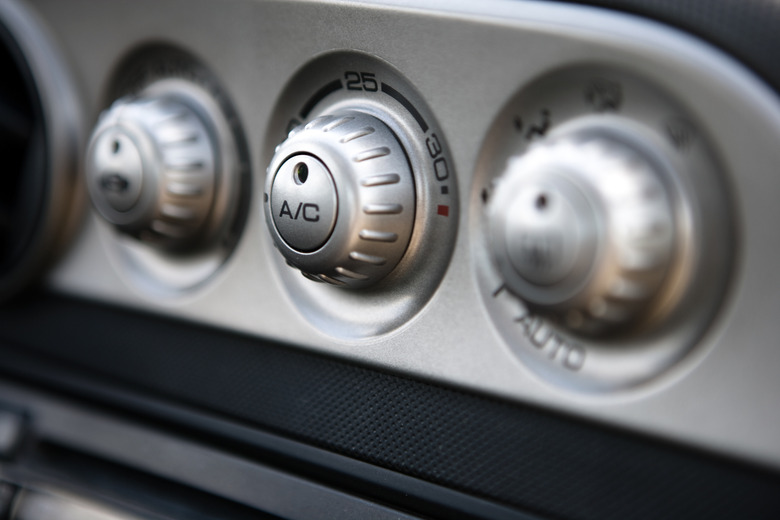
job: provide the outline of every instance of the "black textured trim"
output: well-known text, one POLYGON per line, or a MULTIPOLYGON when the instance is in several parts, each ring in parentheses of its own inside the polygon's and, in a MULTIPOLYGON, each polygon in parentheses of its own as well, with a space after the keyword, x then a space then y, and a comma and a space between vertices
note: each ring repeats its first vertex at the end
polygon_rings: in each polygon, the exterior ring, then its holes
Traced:
POLYGON ((671 25, 704 39, 726 51, 751 68, 780 93, 780 63, 777 58, 780 51, 780 1, 776 0, 552 0, 567 3, 574 3, 606 8, 638 15, 671 25))
POLYGON ((385 468, 542 515, 571 519, 676 518, 776 518, 780 516, 780 480, 776 474, 560 417, 531 408, 448 389, 258 340, 199 326, 56 296, 41 296, 0 310, 0 354, 6 371, 13 370, 15 354, 42 356, 97 380, 228 416, 256 427, 385 468))

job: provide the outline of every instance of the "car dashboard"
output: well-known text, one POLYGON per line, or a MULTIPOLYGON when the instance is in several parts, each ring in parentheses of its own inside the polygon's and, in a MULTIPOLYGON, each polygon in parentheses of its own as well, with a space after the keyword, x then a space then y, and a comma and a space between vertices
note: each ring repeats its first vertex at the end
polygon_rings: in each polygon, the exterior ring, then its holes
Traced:
POLYGON ((0 140, 6 164, 0 191, 0 519, 423 518, 467 519, 776 518, 780 512, 780 380, 778 250, 780 135, 780 4, 772 0, 406 1, 157 0, 1 0, 0 140))

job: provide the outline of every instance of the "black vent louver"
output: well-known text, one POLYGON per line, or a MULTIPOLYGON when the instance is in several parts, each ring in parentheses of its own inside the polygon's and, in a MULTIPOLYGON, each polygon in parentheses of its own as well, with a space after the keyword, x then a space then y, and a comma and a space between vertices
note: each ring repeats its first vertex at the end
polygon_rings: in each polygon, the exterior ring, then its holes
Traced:
POLYGON ((42 107, 32 74, 24 56, 7 28, 0 24, 0 128, 0 160, 2 164, 0 175, 0 287, 15 285, 15 280, 11 279, 26 260, 26 256, 37 233, 43 216, 48 181, 45 124, 42 107))

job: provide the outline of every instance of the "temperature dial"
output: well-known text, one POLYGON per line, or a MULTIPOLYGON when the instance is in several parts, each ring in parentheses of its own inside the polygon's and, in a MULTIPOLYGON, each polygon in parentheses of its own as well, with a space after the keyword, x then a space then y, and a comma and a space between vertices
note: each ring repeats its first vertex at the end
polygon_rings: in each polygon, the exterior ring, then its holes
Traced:
POLYGON ((301 270, 306 277, 345 287, 364 287, 379 281, 392 271, 406 252, 413 229, 416 203, 414 180, 405 151, 392 131, 378 118, 362 112, 348 110, 317 118, 293 130, 285 141, 277 148, 268 170, 265 209, 270 230, 277 247, 289 264, 301 270))
POLYGON ((227 163, 221 156, 213 118, 222 116, 202 89, 181 80, 167 80, 151 86, 139 95, 119 99, 103 114, 92 136, 87 155, 87 174, 88 188, 94 205, 103 217, 121 231, 157 248, 175 250, 200 245, 210 240, 225 213, 224 205, 217 204, 220 192, 224 195, 232 179, 221 179, 220 165, 227 163))
POLYGON ((492 255, 509 289, 537 310, 557 316, 566 327, 585 333, 600 333, 617 328, 649 313, 663 291, 665 278, 675 262, 675 223, 673 198, 669 184, 670 175, 661 157, 642 143, 640 135, 632 135, 632 129, 620 127, 590 127, 586 125, 573 131, 562 131, 533 146, 524 155, 510 159, 502 177, 498 182, 489 209, 490 244, 492 255))

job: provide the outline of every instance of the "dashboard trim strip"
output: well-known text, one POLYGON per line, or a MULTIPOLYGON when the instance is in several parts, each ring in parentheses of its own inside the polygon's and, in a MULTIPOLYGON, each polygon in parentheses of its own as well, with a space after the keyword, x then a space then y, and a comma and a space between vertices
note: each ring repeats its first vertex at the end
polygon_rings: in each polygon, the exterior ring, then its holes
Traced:
POLYGON ((737 516, 768 518, 780 513, 777 476, 759 469, 559 417, 539 410, 473 395, 224 332, 48 294, 0 311, 4 371, 45 381, 57 388, 64 386, 56 375, 67 368, 105 389, 123 389, 158 397, 209 413, 216 413, 253 427, 415 477, 543 515, 585 518, 624 518, 693 517, 726 518, 737 516), (593 496, 612 496, 608 502, 593 502, 593 496), (612 497, 613 489, 627 489, 631 492, 612 497), (213 378, 214 369, 232 377, 213 378))

